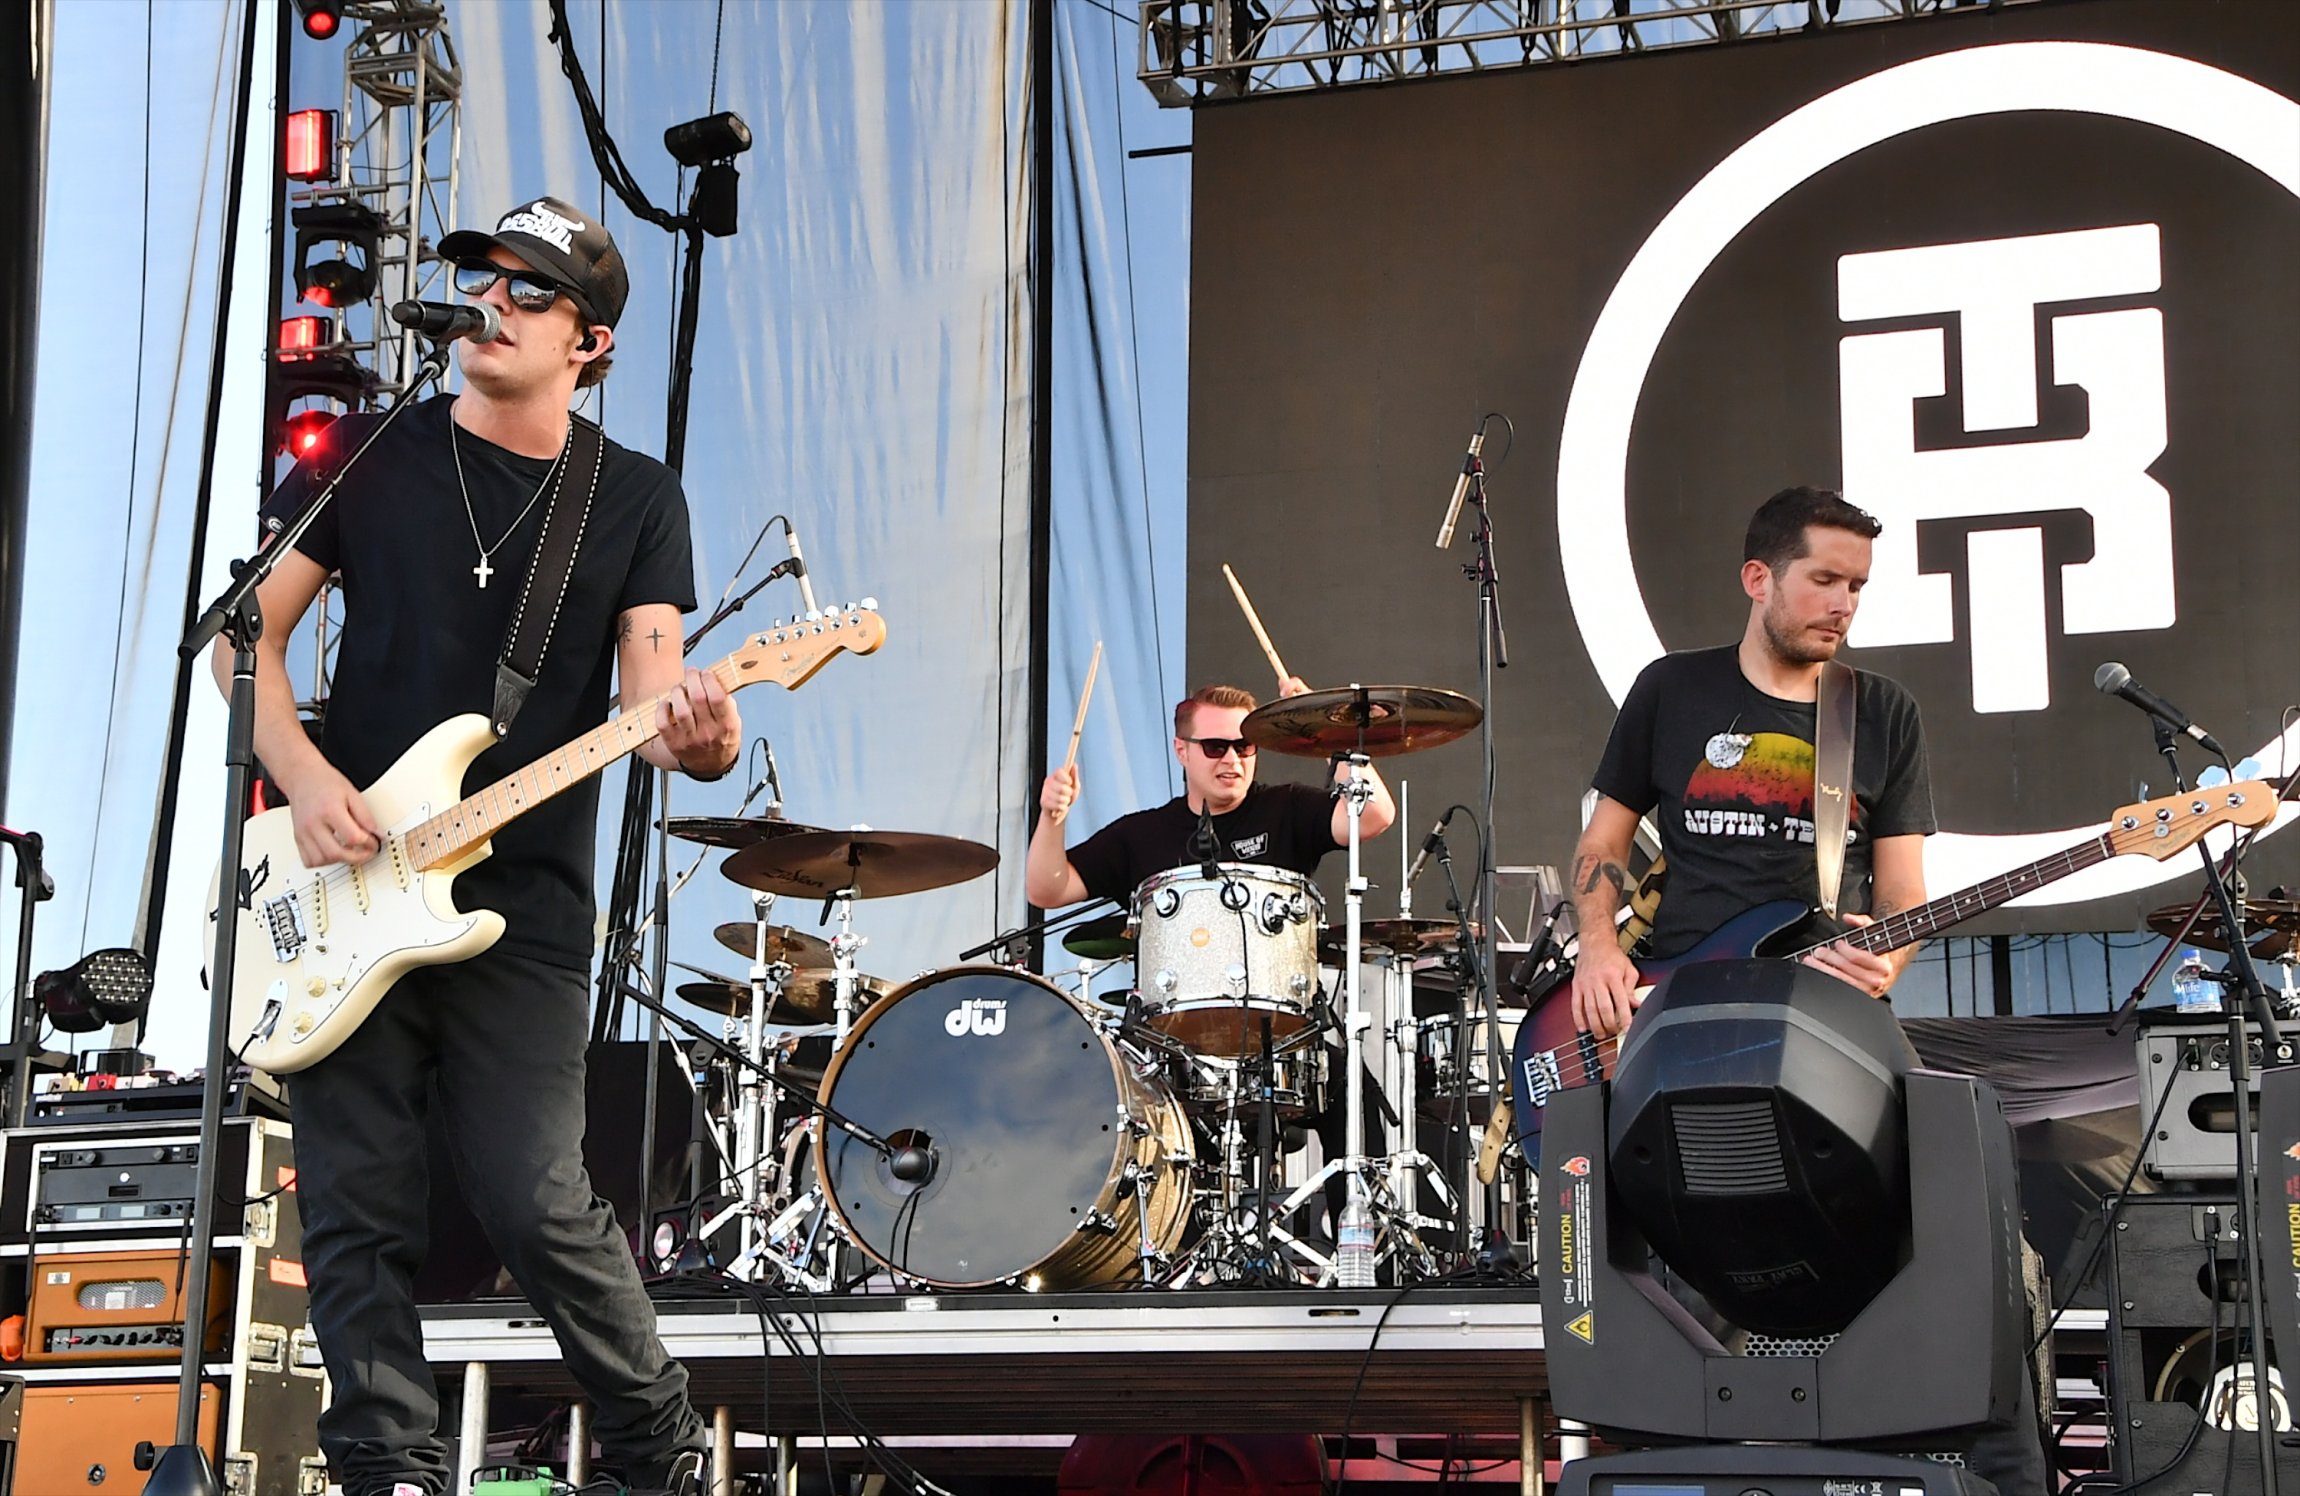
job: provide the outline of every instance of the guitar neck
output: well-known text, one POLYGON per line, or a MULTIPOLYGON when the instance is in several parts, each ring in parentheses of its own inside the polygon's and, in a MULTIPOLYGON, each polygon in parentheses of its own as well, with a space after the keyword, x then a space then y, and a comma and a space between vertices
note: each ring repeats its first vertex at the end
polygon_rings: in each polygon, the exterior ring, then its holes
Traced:
POLYGON ((1838 939, 1879 956, 1928 938, 1948 928, 2115 856, 2109 834, 2104 833, 1989 880, 1907 910, 1895 913, 1799 951, 1800 956, 1838 939))
MULTIPOLYGON (((678 687, 647 699, 548 754, 537 759, 409 830, 405 842, 416 869, 427 870, 452 862, 520 816, 596 774, 657 737, 657 709, 678 687)), ((723 660, 707 668, 730 693, 740 684, 732 660, 723 660)))

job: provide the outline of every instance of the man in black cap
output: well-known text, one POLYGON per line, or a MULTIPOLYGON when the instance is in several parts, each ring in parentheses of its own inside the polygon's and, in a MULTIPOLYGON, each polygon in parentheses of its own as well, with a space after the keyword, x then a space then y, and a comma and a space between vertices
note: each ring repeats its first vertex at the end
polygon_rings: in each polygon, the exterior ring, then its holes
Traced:
MULTIPOLYGON (((258 594, 266 625, 258 650, 256 749, 291 805, 297 848, 307 866, 365 862, 384 833, 359 793, 440 720, 493 707, 498 661, 560 480, 596 471, 571 571, 535 682, 506 734, 474 763, 468 783, 487 784, 579 736, 607 717, 611 676, 626 708, 668 691, 644 757, 702 780, 725 775, 740 752, 737 708, 709 673, 683 667, 681 614, 696 605, 685 500, 676 474, 572 417, 574 393, 605 377, 629 283, 620 252, 595 218, 556 198, 516 207, 489 233, 453 232, 439 244, 459 291, 496 308, 501 335, 460 345, 464 390, 427 399, 384 434, 258 594), (339 574, 344 611, 322 744, 306 738, 285 670, 285 642, 329 575, 339 574)), ((627 1242, 582 1164, 588 969, 593 943, 597 781, 590 778, 498 829, 491 856, 458 876, 457 903, 501 912, 507 929, 497 945, 466 963, 414 968, 332 1054, 290 1077, 311 1314, 332 1384, 320 1440, 345 1496, 440 1496, 450 1477, 411 1283, 427 1251, 426 1113, 439 1106, 463 1188, 502 1261, 556 1334, 569 1370, 596 1410, 594 1429, 608 1461, 634 1490, 692 1489, 704 1440, 681 1367, 665 1354, 627 1242)), ((353 415, 340 420, 271 497, 267 516, 290 517, 379 418, 353 415)))

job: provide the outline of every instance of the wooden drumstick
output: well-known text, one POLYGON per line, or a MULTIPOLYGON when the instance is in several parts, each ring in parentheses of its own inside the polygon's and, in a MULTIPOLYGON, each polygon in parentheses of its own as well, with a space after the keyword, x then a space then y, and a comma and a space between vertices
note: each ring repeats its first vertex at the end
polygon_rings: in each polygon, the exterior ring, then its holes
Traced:
POLYGON ((1224 562, 1222 570, 1247 621, 1267 659, 1282 684, 1290 675, 1241 584, 1228 564, 1224 562))
POLYGON ((1103 646, 1102 640, 1097 640, 1078 706, 1065 763, 1066 770, 1074 766, 1096 679, 1103 646))

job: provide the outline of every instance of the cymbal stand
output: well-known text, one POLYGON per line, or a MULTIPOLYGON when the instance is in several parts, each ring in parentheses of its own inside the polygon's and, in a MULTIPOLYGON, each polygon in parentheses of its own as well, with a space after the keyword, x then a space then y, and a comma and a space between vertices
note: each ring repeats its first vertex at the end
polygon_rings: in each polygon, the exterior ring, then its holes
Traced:
POLYGON ((835 988, 835 1042, 843 1046, 858 1014, 859 976, 855 956, 868 940, 853 933, 854 888, 849 886, 830 895, 840 928, 831 941, 835 988))

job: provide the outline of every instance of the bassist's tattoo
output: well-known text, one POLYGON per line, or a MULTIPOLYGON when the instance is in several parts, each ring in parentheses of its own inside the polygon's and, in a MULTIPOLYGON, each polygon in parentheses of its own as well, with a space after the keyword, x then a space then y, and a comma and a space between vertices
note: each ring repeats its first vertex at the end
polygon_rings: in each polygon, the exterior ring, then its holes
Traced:
POLYGON ((660 645, 664 637, 661 630, 657 629, 651 631, 648 637, 653 650, 659 653, 660 645))
POLYGON ((633 631, 633 620, 629 614, 624 614, 619 621, 617 636, 618 643, 627 643, 631 639, 633 631))
POLYGON ((1585 854, 1576 860, 1574 875, 1576 885, 1582 894, 1595 893, 1601 880, 1611 884, 1617 897, 1625 895, 1627 886, 1626 872, 1620 864, 1593 854, 1585 854))

